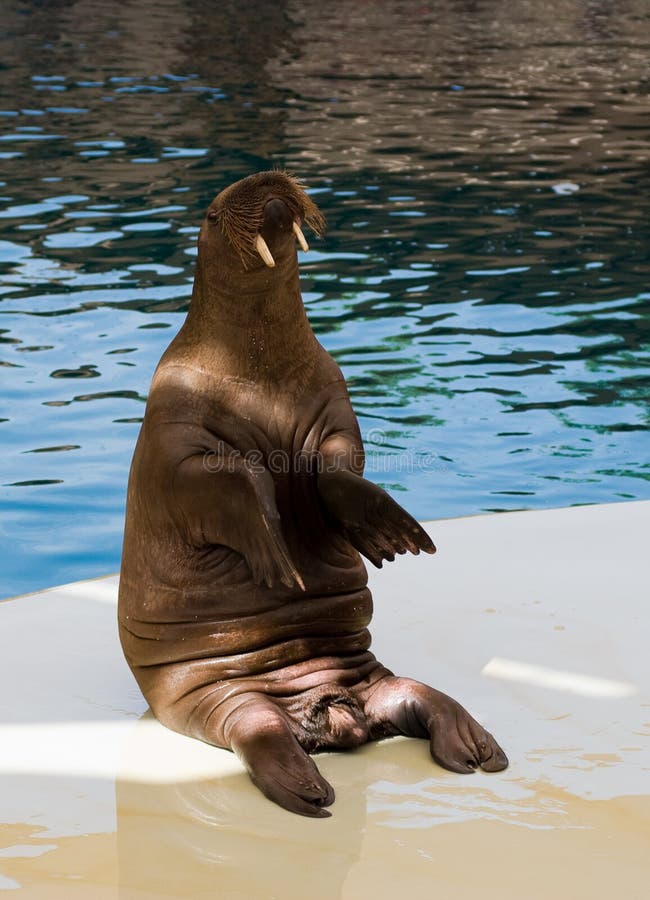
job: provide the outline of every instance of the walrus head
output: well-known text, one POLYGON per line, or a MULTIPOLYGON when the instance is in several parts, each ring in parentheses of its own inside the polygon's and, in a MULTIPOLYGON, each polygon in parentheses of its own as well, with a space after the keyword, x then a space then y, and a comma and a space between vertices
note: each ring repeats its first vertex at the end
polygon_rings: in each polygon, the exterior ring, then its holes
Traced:
POLYGON ((210 240, 215 230, 227 247, 222 248, 238 257, 244 270, 252 268, 261 260, 268 267, 275 268, 277 254, 297 240, 303 250, 309 249, 300 227, 305 223, 319 235, 324 227, 324 218, 299 181, 283 171, 269 171, 252 175, 237 182, 223 190, 209 206, 200 239, 200 244, 210 240))
POLYGON ((284 379, 289 370, 307 371, 314 360, 319 347, 308 320, 301 295, 297 247, 308 248, 300 227, 306 223, 318 234, 324 227, 324 218, 299 181, 282 171, 270 171, 252 175, 225 188, 208 207, 198 238, 198 251, 192 295, 187 318, 170 351, 169 357, 195 360, 201 356, 201 366, 255 380, 284 379))

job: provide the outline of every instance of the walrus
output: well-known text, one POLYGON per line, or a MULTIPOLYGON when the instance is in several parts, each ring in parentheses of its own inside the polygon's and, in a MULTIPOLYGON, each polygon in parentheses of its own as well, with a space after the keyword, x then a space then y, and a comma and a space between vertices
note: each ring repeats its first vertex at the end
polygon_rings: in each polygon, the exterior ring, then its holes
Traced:
POLYGON ((430 536, 386 491, 363 477, 364 455, 361 435, 341 371, 311 330, 300 293, 297 243, 306 248, 302 225, 321 233, 325 220, 301 183, 282 171, 254 174, 224 189, 210 204, 200 230, 194 284, 187 318, 155 370, 129 477, 119 596, 119 633, 126 659, 156 718, 170 729, 235 752, 262 793, 288 811, 312 817, 328 817, 335 790, 320 774, 310 753, 348 749, 396 734, 428 739, 433 760, 454 773, 505 769, 508 759, 493 737, 452 698, 420 682, 394 675, 370 652, 372 603, 363 556, 377 567, 403 553, 436 552, 430 536))

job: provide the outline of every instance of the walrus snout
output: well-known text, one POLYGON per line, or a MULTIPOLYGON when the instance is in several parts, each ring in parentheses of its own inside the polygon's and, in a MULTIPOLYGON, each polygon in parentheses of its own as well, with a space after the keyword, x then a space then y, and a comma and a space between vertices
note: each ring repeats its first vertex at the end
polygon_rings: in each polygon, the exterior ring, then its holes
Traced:
POLYGON ((290 207, 288 203, 277 197, 273 197, 264 204, 262 225, 255 244, 257 251, 266 265, 271 268, 275 267, 275 260, 268 243, 275 244, 279 238, 283 238, 293 232, 303 251, 307 252, 309 248, 300 226, 301 218, 299 214, 290 207))
POLYGON ((272 198, 265 203, 264 210, 264 218, 262 231, 269 232, 288 232, 292 230, 293 222, 296 217, 285 202, 279 198, 272 198))
POLYGON ((305 222, 317 235, 321 234, 325 226, 324 217, 306 191, 302 183, 285 172, 274 170, 249 176, 223 190, 214 200, 208 213, 208 224, 219 226, 221 232, 247 268, 246 259, 258 254, 269 268, 275 267, 275 261, 267 243, 269 238, 273 244, 273 236, 287 236, 287 230, 292 230, 301 248, 305 252, 309 249, 301 228, 305 222))

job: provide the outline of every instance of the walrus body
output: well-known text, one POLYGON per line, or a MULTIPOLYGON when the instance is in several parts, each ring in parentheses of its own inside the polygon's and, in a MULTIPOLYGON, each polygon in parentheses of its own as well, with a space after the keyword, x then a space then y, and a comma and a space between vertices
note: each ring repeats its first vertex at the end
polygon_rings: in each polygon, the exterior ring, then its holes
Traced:
POLYGON ((363 446, 341 371, 312 334, 300 296, 294 222, 322 226, 321 215, 300 186, 283 172, 253 175, 223 191, 210 206, 201 230, 195 283, 187 321, 163 356, 154 377, 130 474, 119 602, 120 637, 127 660, 156 717, 172 729, 235 751, 264 795, 297 814, 324 816, 335 795, 307 753, 325 749, 344 749, 397 733, 430 738, 432 756, 443 766, 461 772, 504 769, 508 761, 494 740, 452 699, 420 683, 394 676, 369 652, 372 603, 361 553, 377 565, 399 553, 436 550, 423 529, 382 490, 363 478, 363 446))

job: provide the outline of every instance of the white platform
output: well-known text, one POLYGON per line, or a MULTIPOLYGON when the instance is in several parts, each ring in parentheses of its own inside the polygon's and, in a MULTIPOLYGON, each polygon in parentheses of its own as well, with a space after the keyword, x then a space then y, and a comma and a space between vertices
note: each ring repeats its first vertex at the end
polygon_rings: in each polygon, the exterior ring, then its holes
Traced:
POLYGON ((435 557, 404 558, 370 575, 375 601, 374 650, 393 670, 425 680, 459 699, 498 736, 512 763, 504 774, 463 776, 447 773, 431 762, 425 741, 395 739, 351 753, 318 757, 318 764, 338 793, 331 820, 297 818, 268 803, 252 786, 232 755, 168 732, 152 720, 121 655, 116 632, 116 577, 74 584, 0 603, 0 889, 14 889, 27 898, 240 898, 244 900, 436 898, 440 900, 548 900, 648 899, 650 892, 650 610, 649 573, 650 501, 488 516, 429 523, 440 552, 435 557))

